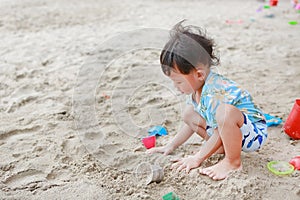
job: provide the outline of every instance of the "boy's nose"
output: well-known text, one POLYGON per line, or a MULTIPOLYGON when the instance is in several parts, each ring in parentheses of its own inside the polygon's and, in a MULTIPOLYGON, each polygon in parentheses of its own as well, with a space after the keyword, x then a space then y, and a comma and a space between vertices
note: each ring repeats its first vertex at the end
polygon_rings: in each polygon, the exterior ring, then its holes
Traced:
POLYGON ((177 91, 180 91, 178 92, 182 93, 181 89, 178 87, 176 87, 177 91))
POLYGON ((177 85, 175 84, 177 83, 173 83, 174 88, 178 89, 177 85))

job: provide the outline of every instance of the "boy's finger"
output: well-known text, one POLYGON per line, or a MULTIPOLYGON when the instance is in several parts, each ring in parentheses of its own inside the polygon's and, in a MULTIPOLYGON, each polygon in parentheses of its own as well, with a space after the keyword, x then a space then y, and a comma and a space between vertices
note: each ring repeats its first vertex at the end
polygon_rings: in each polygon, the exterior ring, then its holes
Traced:
POLYGON ((173 158, 169 161, 174 162, 178 162, 182 160, 182 158, 173 158))
POLYGON ((154 153, 155 149, 149 149, 148 151, 147 149, 145 153, 151 154, 154 153))
POLYGON ((168 155, 172 152, 170 150, 164 151, 163 155, 164 154, 165 155, 168 155))
POLYGON ((170 169, 173 170, 177 164, 178 163, 175 163, 171 165, 170 169))
POLYGON ((189 173, 191 169, 190 166, 188 166, 187 165, 186 170, 187 175, 189 173))
POLYGON ((170 168, 170 169, 174 170, 172 169, 177 169, 180 164, 181 166, 181 163, 177 162, 175 163, 173 163, 170 168))
POLYGON ((146 149, 146 153, 150 154, 157 153, 161 153, 162 151, 158 148, 155 147, 147 150, 146 149))
POLYGON ((179 172, 183 170, 186 166, 183 164, 181 164, 177 169, 176 171, 179 172))

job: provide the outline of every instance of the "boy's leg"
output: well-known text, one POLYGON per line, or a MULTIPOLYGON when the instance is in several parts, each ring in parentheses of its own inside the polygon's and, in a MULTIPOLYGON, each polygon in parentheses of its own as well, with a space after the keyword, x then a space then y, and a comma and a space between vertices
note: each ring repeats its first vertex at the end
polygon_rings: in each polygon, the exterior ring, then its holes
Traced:
MULTIPOLYGON (((186 124, 195 132, 206 141, 209 139, 209 136, 206 131, 206 123, 204 119, 195 111, 192 105, 187 105, 187 107, 183 115, 183 119, 186 124)), ((224 150, 223 147, 221 147, 215 152, 217 153, 224 154, 224 150)))
POLYGON ((195 111, 192 105, 187 105, 187 106, 184 113, 183 114, 183 121, 195 132, 204 139, 207 140, 209 136, 207 135, 206 130, 206 123, 204 119, 195 111))
POLYGON ((240 130, 244 122, 244 118, 242 112, 235 107, 227 104, 223 104, 218 107, 216 114, 216 118, 218 125, 218 130, 213 134, 218 134, 222 141, 223 146, 225 153, 225 158, 221 161, 215 165, 207 168, 201 169, 199 173, 205 174, 215 180, 220 180, 226 178, 231 171, 239 169, 241 166, 241 160, 240 155, 241 157, 242 139, 242 134, 240 130))

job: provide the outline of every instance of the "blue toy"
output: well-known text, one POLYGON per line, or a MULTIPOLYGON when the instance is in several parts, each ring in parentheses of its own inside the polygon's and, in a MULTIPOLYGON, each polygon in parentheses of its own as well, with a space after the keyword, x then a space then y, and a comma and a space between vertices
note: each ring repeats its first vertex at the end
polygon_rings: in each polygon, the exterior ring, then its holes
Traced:
POLYGON ((168 134, 167 129, 162 126, 155 126, 153 127, 148 130, 149 136, 164 136, 168 134))
POLYGON ((264 115, 266 119, 266 123, 268 127, 272 126, 276 126, 282 123, 282 119, 279 118, 265 113, 264 115))

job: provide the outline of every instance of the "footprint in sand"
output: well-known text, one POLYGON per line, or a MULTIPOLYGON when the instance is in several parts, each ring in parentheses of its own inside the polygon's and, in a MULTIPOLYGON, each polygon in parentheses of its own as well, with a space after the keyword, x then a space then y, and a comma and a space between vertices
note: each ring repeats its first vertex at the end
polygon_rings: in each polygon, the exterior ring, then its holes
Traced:
POLYGON ((46 181, 46 174, 41 171, 34 169, 27 169, 29 170, 19 172, 15 174, 10 176, 3 181, 4 184, 13 189, 16 188, 22 188, 31 183, 34 183, 46 181))
POLYGON ((4 141, 5 140, 12 140, 14 141, 19 140, 25 137, 30 133, 39 131, 41 128, 41 126, 27 126, 29 127, 24 127, 11 130, 7 131, 4 131, 2 134, 0 131, 0 140, 4 141))
POLYGON ((121 155, 120 151, 123 147, 123 145, 118 143, 112 144, 112 143, 110 144, 106 144, 100 145, 98 149, 94 151, 94 154, 93 154, 99 161, 108 166, 114 166, 115 164, 115 159, 117 155, 121 155))
POLYGON ((20 107, 25 105, 37 99, 42 95, 34 90, 34 89, 27 85, 20 88, 15 91, 9 96, 8 96, 7 100, 3 99, 5 100, 3 101, 7 101, 9 105, 6 110, 7 113, 10 113, 15 111, 20 107))

